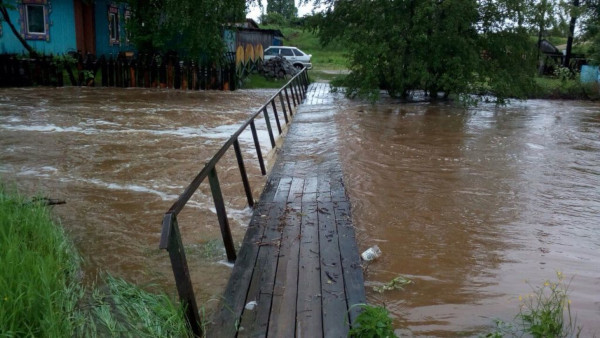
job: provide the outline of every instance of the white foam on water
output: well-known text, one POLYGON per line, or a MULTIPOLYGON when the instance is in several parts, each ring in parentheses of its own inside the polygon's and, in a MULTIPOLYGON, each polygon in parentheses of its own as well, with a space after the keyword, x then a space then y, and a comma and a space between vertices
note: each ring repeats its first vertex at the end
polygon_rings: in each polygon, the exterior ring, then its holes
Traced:
POLYGON ((87 134, 90 133, 94 133, 94 131, 87 130, 77 127, 60 127, 53 124, 46 125, 14 125, 10 126, 4 125, 0 125, 0 128, 13 131, 18 131, 39 132, 74 132, 87 134))
POLYGON ((147 193, 159 196, 163 201, 176 200, 179 196, 177 195, 169 194, 159 190, 146 187, 140 185, 132 184, 122 184, 105 182, 101 180, 97 179, 79 179, 77 180, 103 187, 112 190, 132 191, 134 192, 147 193))
MULTIPOLYGON (((49 166, 43 166, 38 168, 36 167, 27 167, 21 168, 21 170, 15 175, 20 176, 26 176, 45 177, 49 177, 57 172, 58 170, 57 168, 49 166)), ((10 171, 14 171, 14 168, 13 170, 10 171)))

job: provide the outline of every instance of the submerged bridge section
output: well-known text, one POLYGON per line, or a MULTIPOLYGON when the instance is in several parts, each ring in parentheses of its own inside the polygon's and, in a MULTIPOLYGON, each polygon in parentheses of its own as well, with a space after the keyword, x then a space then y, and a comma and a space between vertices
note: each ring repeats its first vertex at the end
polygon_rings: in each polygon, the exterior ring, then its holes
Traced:
POLYGON ((350 204, 344 187, 341 165, 337 150, 338 136, 334 116, 336 106, 327 83, 313 83, 308 88, 304 102, 299 107, 259 201, 255 206, 254 213, 238 255, 219 310, 208 326, 207 337, 265 337, 346 337, 360 309, 352 306, 365 302, 364 281, 350 213, 350 204))

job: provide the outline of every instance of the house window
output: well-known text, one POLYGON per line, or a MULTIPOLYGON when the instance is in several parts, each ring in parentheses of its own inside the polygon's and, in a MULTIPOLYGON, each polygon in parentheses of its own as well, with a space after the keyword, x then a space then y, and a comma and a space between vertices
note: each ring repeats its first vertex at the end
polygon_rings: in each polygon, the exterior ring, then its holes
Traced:
POLYGON ((131 35, 131 33, 129 27, 131 23, 131 11, 127 8, 126 8, 124 13, 125 29, 125 41, 128 45, 130 43, 131 35))
POLYGON ((21 32, 25 39, 32 40, 49 40, 49 4, 47 0, 23 0, 20 6, 21 32))
POLYGON ((119 30, 119 11, 117 6, 110 5, 108 9, 108 20, 109 32, 110 44, 119 44, 120 33, 119 30))

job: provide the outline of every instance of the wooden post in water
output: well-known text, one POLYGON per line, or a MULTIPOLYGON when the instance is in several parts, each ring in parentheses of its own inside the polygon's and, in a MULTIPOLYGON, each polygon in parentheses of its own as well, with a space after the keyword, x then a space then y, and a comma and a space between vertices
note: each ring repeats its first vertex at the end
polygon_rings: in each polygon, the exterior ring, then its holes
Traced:
POLYGON ((193 333, 198 337, 202 337, 202 330, 200 325, 201 321, 198 313, 198 309, 194 293, 183 245, 178 227, 176 216, 171 213, 166 213, 163 219, 163 228, 161 240, 159 248, 168 250, 179 296, 181 302, 186 308, 185 314, 193 333))
POLYGON ((289 97, 287 89, 287 87, 285 87, 284 90, 287 103, 290 113, 290 116, 293 116, 293 114, 291 106, 289 97))
POLYGON ((281 106, 283 111, 286 124, 290 123, 289 122, 285 105, 283 99, 283 97, 281 91, 278 94, 281 106))
POLYGON ((280 121, 278 115, 277 109, 275 103, 275 99, 271 100, 272 107, 276 122, 276 123, 278 130, 278 131, 281 136, 282 131, 281 124, 280 126, 280 121))
POLYGON ((251 131, 253 138, 256 150, 259 163, 261 171, 262 176, 266 175, 266 171, 263 159, 259 141, 257 134, 256 129, 254 122, 254 120, 253 119, 250 123, 251 131))
POLYGON ((266 107, 266 105, 263 109, 263 111, 267 128, 269 135, 272 147, 273 148, 275 148, 276 144, 274 138, 274 137, 271 126, 269 116, 266 107))
POLYGON ((217 215, 219 222, 221 230, 223 240, 229 262, 234 262, 236 258, 236 253, 227 217, 223 198, 218 179, 217 173, 215 168, 213 167, 208 176, 217 215))
POLYGON ((249 206, 252 207, 254 206, 254 202, 252 194, 252 191, 250 187, 249 182, 246 171, 241 150, 238 139, 236 138, 233 143, 234 148, 242 180, 248 203, 249 206))

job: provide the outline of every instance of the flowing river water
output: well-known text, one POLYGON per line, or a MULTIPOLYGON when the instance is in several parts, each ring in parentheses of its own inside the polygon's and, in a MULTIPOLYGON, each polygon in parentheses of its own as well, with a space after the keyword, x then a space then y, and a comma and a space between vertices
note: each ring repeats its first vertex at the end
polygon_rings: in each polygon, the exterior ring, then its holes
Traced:
POLYGON ((527 101, 503 107, 485 105, 466 110, 443 104, 419 103, 403 104, 353 105, 337 115, 344 141, 340 150, 344 164, 345 181, 353 207, 353 214, 361 249, 377 244, 384 254, 366 269, 367 295, 370 302, 385 305, 391 311, 402 334, 444 336, 471 335, 482 332, 495 319, 512 322, 520 307, 519 295, 526 298, 547 281, 557 282, 557 271, 564 275, 566 284, 570 281, 569 296, 577 323, 583 327, 582 336, 600 335, 600 166, 600 104, 572 101, 527 101), (401 274, 415 282, 400 291, 390 291, 380 294, 369 288, 389 281, 401 274))
MULTIPOLYGON (((526 296, 547 280, 556 281, 557 270, 566 276, 573 311, 585 335, 600 334, 600 184, 600 104, 574 101, 526 101, 499 108, 486 105, 466 110, 444 104, 384 102, 375 106, 341 100, 337 117, 346 186, 353 205, 353 216, 361 249, 377 244, 384 254, 367 266, 365 273, 368 302, 387 305, 401 334, 441 336, 472 335, 489 331, 495 317, 510 323, 519 309, 519 296, 526 296), (403 274, 414 282, 403 289, 378 294, 371 289, 403 274)), ((85 259, 85 282, 92 283, 105 271, 142 285, 153 283, 173 294, 175 290, 167 253, 158 249, 162 216, 203 165, 250 114, 263 104, 274 91, 198 92, 134 89, 32 88, 24 89, 0 89, 0 177, 27 195, 38 194, 67 201, 53 208, 85 259)), ((200 303, 216 304, 231 270, 222 262, 225 258, 209 189, 206 182, 179 217, 196 294, 200 303)), ((250 217, 232 150, 217 167, 236 244, 240 242, 250 217)), ((259 171, 250 132, 243 133, 241 142, 255 197, 260 193, 264 180, 259 171)), ((257 122, 264 155, 271 150, 263 120, 257 122)))

